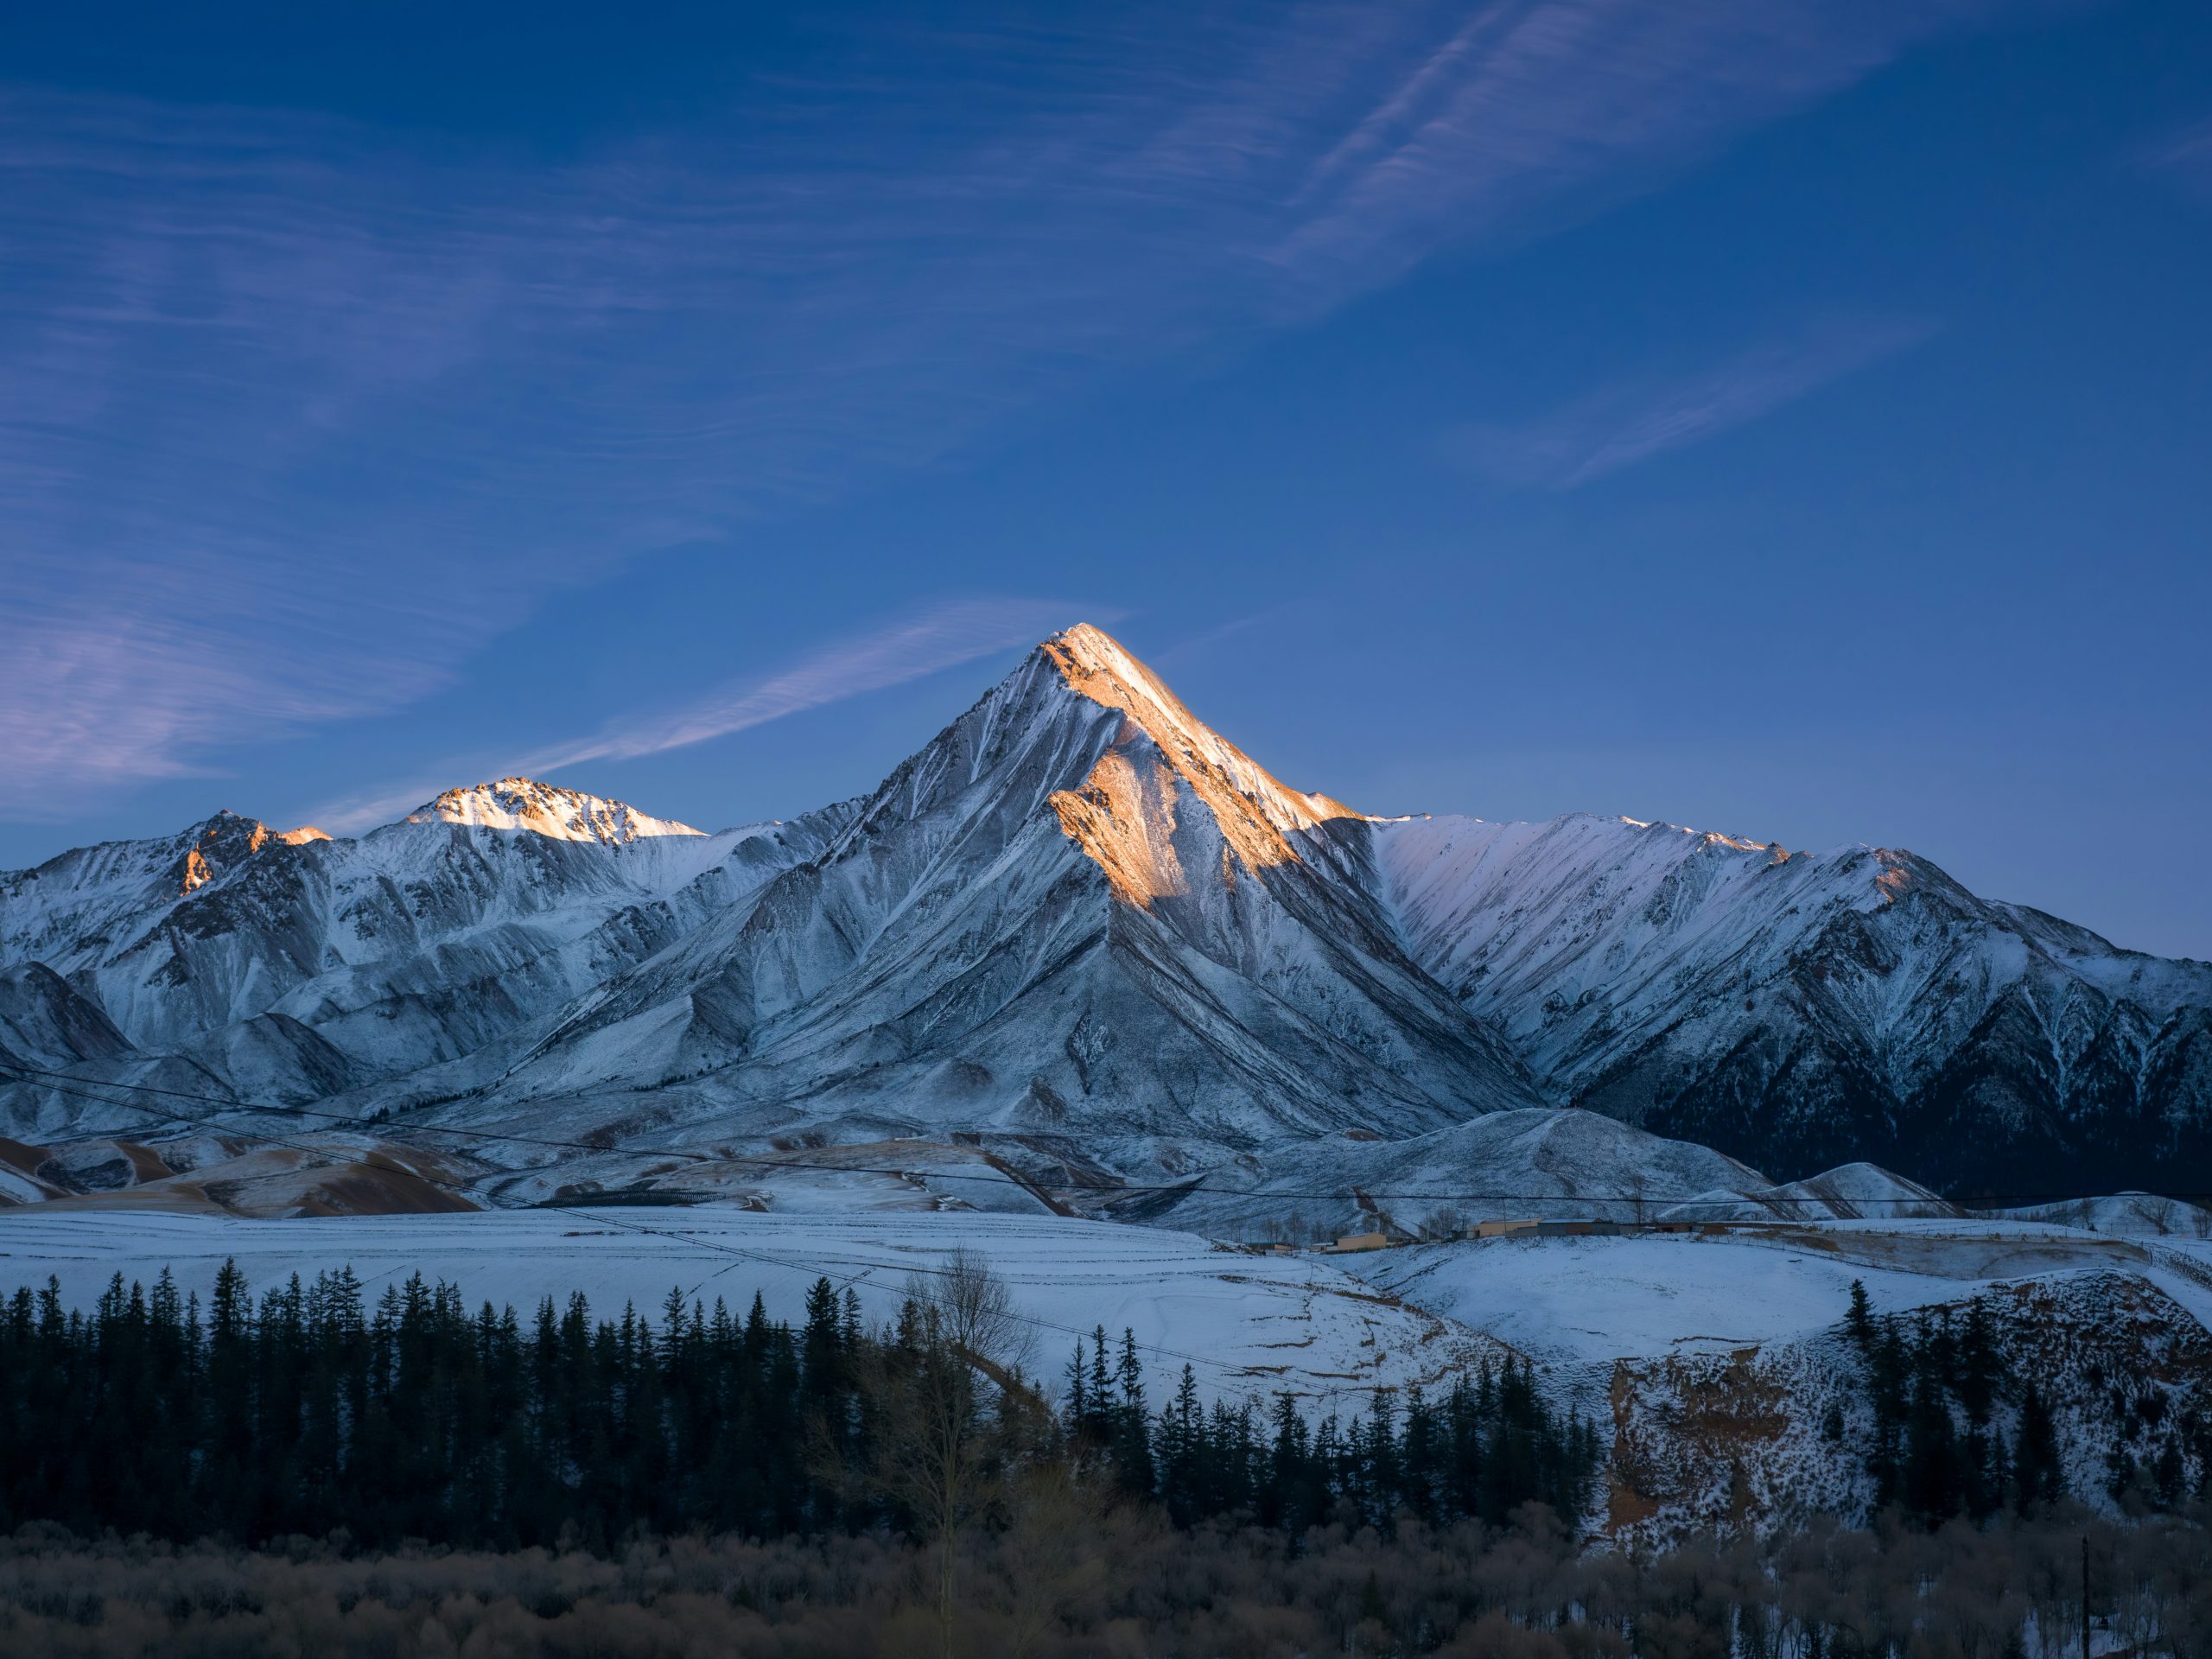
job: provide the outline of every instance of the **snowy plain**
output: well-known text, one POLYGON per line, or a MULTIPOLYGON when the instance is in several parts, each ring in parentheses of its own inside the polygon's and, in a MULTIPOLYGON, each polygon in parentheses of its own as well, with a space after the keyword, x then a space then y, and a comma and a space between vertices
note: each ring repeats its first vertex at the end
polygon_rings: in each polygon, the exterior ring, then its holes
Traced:
POLYGON ((1008 1283, 1035 1343, 1025 1367, 1049 1380, 1059 1376, 1072 1344, 1102 1325, 1116 1347, 1125 1327, 1139 1340, 1154 1399, 1170 1390, 1187 1362, 1207 1395, 1236 1399, 1287 1391, 1351 1412, 1371 1388, 1433 1382, 1500 1350, 1454 1323, 1397 1305, 1325 1257, 1255 1255, 1184 1234, 1062 1218, 967 1213, 763 1214, 734 1208, 620 1208, 265 1220, 112 1210, 66 1212, 41 1205, 0 1213, 0 1294, 57 1279, 66 1304, 87 1307, 117 1274, 150 1287, 165 1267, 205 1305, 223 1262, 233 1258, 258 1294, 298 1274, 351 1266, 370 1301, 415 1273, 457 1284, 469 1306, 513 1304, 526 1319, 541 1299, 583 1292, 599 1317, 619 1318, 626 1302, 656 1320, 670 1289, 742 1315, 758 1290, 772 1318, 798 1320, 806 1291, 819 1275, 856 1289, 870 1321, 890 1320, 916 1271, 925 1285, 959 1247, 981 1254, 1008 1283))
POLYGON ((829 1208, 769 1212, 711 1204, 267 1220, 43 1205, 0 1211, 0 1294, 56 1278, 67 1304, 86 1307, 117 1274, 150 1286, 164 1267, 205 1302, 222 1262, 233 1257, 257 1289, 350 1265, 371 1299, 415 1273, 458 1284, 468 1303, 512 1304, 526 1316, 541 1299, 583 1292, 601 1317, 619 1317, 626 1302, 655 1319, 670 1290, 742 1313, 758 1290, 772 1317, 793 1319, 817 1275, 855 1287, 871 1321, 889 1319, 915 1274, 923 1287, 957 1248, 980 1253, 1009 1284, 1033 1342, 1027 1369, 1054 1379, 1077 1337, 1102 1325, 1116 1344, 1126 1326, 1139 1341, 1155 1398, 1191 1363, 1205 1395, 1240 1400, 1289 1389, 1319 1408, 1355 1409, 1372 1388, 1434 1382, 1505 1351, 1525 1354, 1578 1397, 1616 1361, 1779 1348, 1835 1327, 1860 1280, 1877 1313, 1960 1303, 1992 1287, 2116 1271, 2140 1275, 2212 1328, 2212 1244, 2144 1243, 2033 1221, 1842 1222, 1729 1234, 1472 1240, 1344 1255, 1250 1253, 1186 1233, 1040 1215, 829 1208))

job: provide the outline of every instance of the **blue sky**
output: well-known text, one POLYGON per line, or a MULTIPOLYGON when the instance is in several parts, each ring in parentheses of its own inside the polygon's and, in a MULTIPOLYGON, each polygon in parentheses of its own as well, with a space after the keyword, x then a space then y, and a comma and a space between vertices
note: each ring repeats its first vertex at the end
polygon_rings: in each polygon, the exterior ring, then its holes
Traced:
POLYGON ((94 839, 174 830, 224 805, 281 823, 365 828, 450 785, 524 769, 706 826, 792 812, 869 786, 1054 626, 1103 623, 1281 777, 1379 811, 1627 812, 1808 846, 1860 839, 1923 851, 1983 893, 2040 905, 2137 947, 2212 958, 2212 698, 2204 666, 2212 556, 2212 10, 2057 0, 1516 0, 1493 4, 669 9, 647 25, 588 9, 44 8, 13 22, 0 103, 0 867, 94 839))

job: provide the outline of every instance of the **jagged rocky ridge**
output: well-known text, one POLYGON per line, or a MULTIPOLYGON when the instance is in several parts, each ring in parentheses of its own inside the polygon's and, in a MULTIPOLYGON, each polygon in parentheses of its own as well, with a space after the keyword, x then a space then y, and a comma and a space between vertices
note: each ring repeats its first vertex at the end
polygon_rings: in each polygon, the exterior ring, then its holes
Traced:
POLYGON ((2201 1187, 2212 1155, 2212 965, 2129 952, 2038 911, 1979 899, 1932 863, 1909 852, 1857 845, 1808 854, 1655 823, 1575 815, 1536 825, 1427 818, 1377 827, 1378 859, 1409 948, 1464 1006, 1497 1023, 1559 1103, 1582 1106, 1791 1175, 1868 1159, 1949 1190, 1999 1193, 2097 1192, 2128 1185, 2201 1187))
MULTIPOLYGON (((1063 1188, 1440 1135, 1497 1110, 1576 1105, 1714 1148, 1788 1179, 1865 1159, 1952 1191, 2033 1192, 2184 1185, 2212 1154, 2212 967, 2131 954, 2039 912, 1979 899, 1915 855, 1860 846, 1813 855, 1624 819, 1573 817, 1529 826, 1450 818, 1381 820, 1287 787, 1197 720, 1144 666, 1094 628, 1056 635, 869 795, 785 823, 703 835, 612 802, 517 779, 456 791, 358 840, 285 835, 226 813, 169 839, 101 845, 0 879, 0 1060, 258 1103, 497 1130, 605 1146, 759 1147, 905 1136, 976 1139, 1063 1188)), ((161 1131, 148 1096, 127 1111, 45 1078, 0 1084, 0 1131, 25 1139, 161 1131)))

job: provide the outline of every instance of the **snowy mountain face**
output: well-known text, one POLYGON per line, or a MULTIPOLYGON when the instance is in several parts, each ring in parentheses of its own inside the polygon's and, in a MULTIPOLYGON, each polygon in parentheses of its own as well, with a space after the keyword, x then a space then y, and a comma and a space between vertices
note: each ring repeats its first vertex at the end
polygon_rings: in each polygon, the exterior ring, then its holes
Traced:
MULTIPOLYGON (((622 1146, 741 1148, 913 1138, 982 1143, 1046 1187, 1231 1167, 1288 1186, 1412 1157, 1424 1179, 1510 1155, 1474 1125, 1490 1113, 1574 1105, 1728 1154, 1665 1173, 1669 1200, 1750 1196, 1764 1185, 1737 1157, 1785 1179, 1866 1158, 1936 1183, 2012 1191, 2171 1185, 2212 1154, 2212 967, 2136 957, 2038 913, 1979 899, 1913 855, 1857 847, 1817 856, 1626 820, 1377 820, 1285 785, 1204 724, 1115 640, 1082 626, 1056 636, 867 796, 791 821, 706 835, 607 800, 515 778, 454 791, 356 840, 289 834, 226 813, 171 837, 87 848, 0 880, 0 1060, 265 1103, 389 1116, 392 1135, 436 1123, 622 1146)), ((148 1114, 94 1105, 45 1081, 0 1082, 0 1133, 48 1142, 77 1133, 157 1134, 148 1114)), ((1581 1128, 1537 1136, 1554 1170, 1581 1144, 1599 1175, 1622 1159, 1581 1128)))
POLYGON ((2036 911, 1981 900, 1913 854, 1857 846, 1813 855, 1632 820, 1573 816, 1535 825, 1437 817, 1376 824, 1375 857, 1409 950, 1466 1008, 1498 1026, 1556 1100, 1709 1145, 1780 1173, 1868 1158, 1948 1189, 1999 1192, 2092 1190, 2134 1184, 2197 1184, 2212 1155, 2212 965, 2128 953, 2036 911))
POLYGON ((1376 899, 1358 817, 1332 801, 1293 791, 1197 721, 1155 678, 1101 632, 1078 628, 1054 639, 885 781, 823 851, 606 986, 528 1056, 484 1085, 471 1113, 543 1115, 585 1098, 741 1136, 806 1129, 840 1141, 958 1131, 1031 1138, 1066 1156, 1124 1169, 1166 1167, 1268 1141, 1351 1129, 1402 1135, 1539 1097, 1504 1046, 1408 959, 1376 899))
POLYGON ((511 777, 494 783, 448 791, 407 817, 405 823, 455 824, 505 832, 526 832, 550 841, 593 842, 607 847, 626 846, 659 837, 698 837, 702 832, 674 821, 653 818, 623 804, 551 786, 534 780, 511 777))
MULTIPOLYGON (((588 796, 512 780, 448 793, 403 821, 353 840, 277 833, 227 812, 173 837, 83 849, 0 881, 0 1058, 185 1090, 295 1105, 340 1095, 467 1054, 575 998, 814 849, 818 833, 808 824, 759 826, 710 836, 588 796)), ((4 1120, 18 1132, 47 1133, 85 1116, 86 1103, 40 1084, 16 1084, 5 1096, 4 1120)))

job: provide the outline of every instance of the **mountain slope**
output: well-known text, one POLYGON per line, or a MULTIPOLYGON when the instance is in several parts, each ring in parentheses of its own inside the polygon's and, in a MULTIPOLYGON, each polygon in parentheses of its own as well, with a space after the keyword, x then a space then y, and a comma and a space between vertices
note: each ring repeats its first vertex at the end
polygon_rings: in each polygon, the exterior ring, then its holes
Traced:
MULTIPOLYGON (((351 841, 301 833, 283 836, 227 811, 175 836, 85 849, 0 880, 0 1003, 25 1010, 0 1037, 0 1056, 103 1077, 297 1104, 323 1099, 468 1054, 585 992, 815 846, 820 833, 807 826, 756 826, 710 837, 595 798, 513 779, 446 793, 401 822, 351 841)), ((84 1112, 84 1102, 18 1083, 0 1097, 15 1128, 48 1129, 84 1112)))
MULTIPOLYGON (((1483 1136, 1444 1134, 1497 1109, 1579 1106, 1793 1179, 1867 1160, 1963 1196, 2200 1185, 2212 1158, 2212 965, 2145 957, 2031 909, 1980 899, 1913 854, 1858 846, 1813 855, 1660 824, 1575 816, 1539 824, 1374 817, 1282 783, 1200 721, 1114 639, 1080 626, 1052 639, 868 794, 791 820, 706 835, 606 799, 515 778, 453 791, 357 840, 285 833, 226 812, 172 836, 86 848, 0 879, 0 1063, 391 1121, 395 1135, 462 1125, 609 1148, 971 1140, 1045 1187, 1167 1175, 1303 1148, 1325 1171, 1345 1139, 1434 1142, 1473 1171, 1483 1136)), ((162 1122, 22 1076, 0 1083, 0 1132, 54 1145, 77 1132, 161 1133, 162 1122)), ((1719 1176, 1681 1197, 1745 1189, 1719 1176)))
POLYGON ((1354 813, 1332 801, 1289 790, 1196 721, 1154 677, 1101 632, 1080 627, 1054 639, 884 782, 828 848, 588 999, 561 1033, 486 1093, 486 1111, 530 1104, 533 1117, 626 1087, 652 1093, 652 1112, 665 1126, 709 1120, 721 1132, 764 1134, 798 1122, 838 1139, 953 1131, 1075 1138, 1088 1155, 1128 1169, 1211 1157, 1217 1149, 1352 1128, 1402 1135, 1538 1098, 1510 1052, 1406 958, 1370 893, 1354 813))
POLYGON ((1557 1100, 1707 1144, 1786 1176, 1867 1158, 1952 1189, 2012 1192, 2182 1179, 2212 1158, 2212 965, 2147 957, 2024 907, 1983 901, 1914 854, 1858 846, 1812 855, 1654 823, 1575 816, 1533 825, 1440 817, 1376 824, 1375 856, 1408 950, 1469 1009, 1498 1024, 1557 1100))

